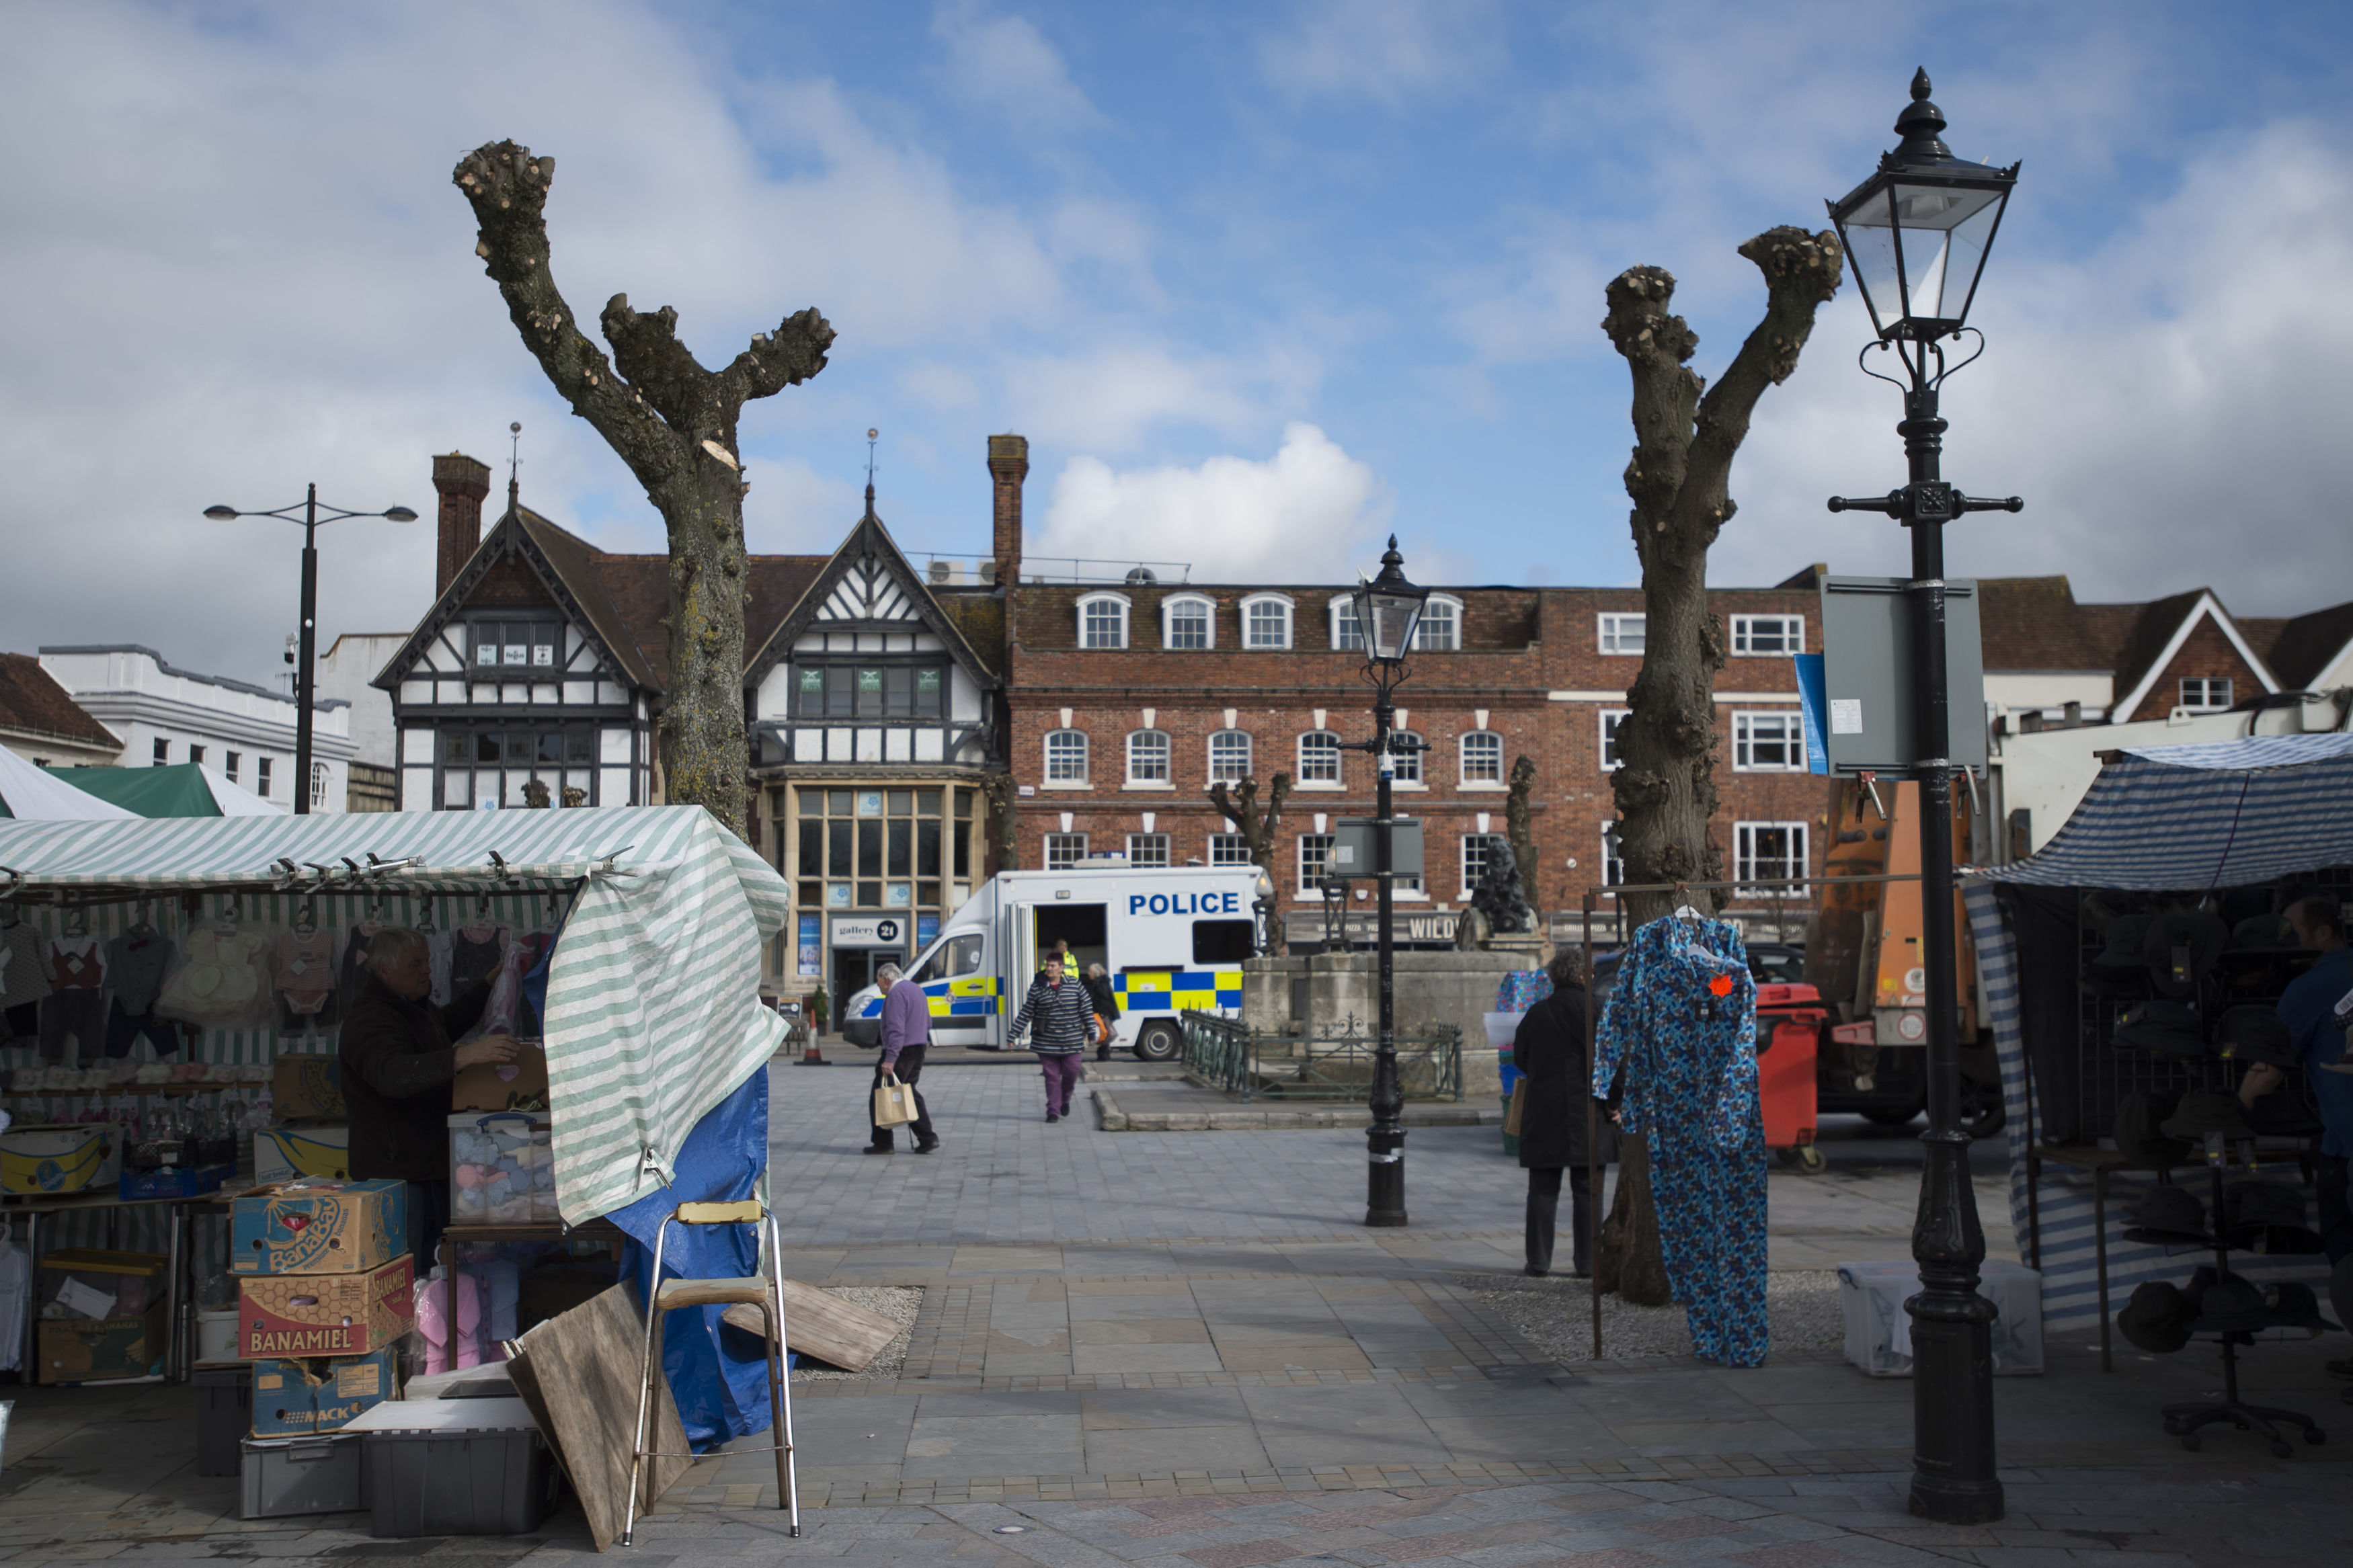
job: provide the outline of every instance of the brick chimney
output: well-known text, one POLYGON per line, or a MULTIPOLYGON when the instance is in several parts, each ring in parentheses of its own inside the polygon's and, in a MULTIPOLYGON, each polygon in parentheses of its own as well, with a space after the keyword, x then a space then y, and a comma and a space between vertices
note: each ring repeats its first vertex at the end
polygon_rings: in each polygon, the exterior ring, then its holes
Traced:
POLYGON ((489 491, 490 467, 459 452, 434 458, 431 479, 439 496, 436 593, 438 598, 459 574, 481 542, 482 504, 489 491))
POLYGON ((1008 434, 988 437, 988 467, 994 480, 993 557, 997 582, 1009 587, 1018 584, 1022 547, 1022 489, 1028 469, 1028 443, 1025 437, 1008 434))

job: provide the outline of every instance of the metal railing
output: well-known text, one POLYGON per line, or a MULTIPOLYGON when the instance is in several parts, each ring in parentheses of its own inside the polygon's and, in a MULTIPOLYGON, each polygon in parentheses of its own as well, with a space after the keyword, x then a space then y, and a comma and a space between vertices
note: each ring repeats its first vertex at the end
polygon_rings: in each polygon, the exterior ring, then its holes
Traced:
MULTIPOLYGON (((1368 1101, 1377 1042, 1356 1032, 1330 1036, 1253 1035, 1236 1019, 1189 1011, 1181 1019, 1184 1063, 1188 1079, 1249 1102, 1256 1098, 1368 1101)), ((1397 1039, 1398 1077, 1408 1100, 1461 1101, 1464 1096, 1460 1029, 1439 1024, 1426 1033, 1397 1039)))

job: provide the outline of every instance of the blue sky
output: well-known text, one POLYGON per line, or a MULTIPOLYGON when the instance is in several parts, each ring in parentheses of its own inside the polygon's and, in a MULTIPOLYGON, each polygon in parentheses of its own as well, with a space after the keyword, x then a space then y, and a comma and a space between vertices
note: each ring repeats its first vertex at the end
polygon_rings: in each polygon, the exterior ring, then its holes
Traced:
MULTIPOLYGON (((1712 375, 1755 319, 1762 290, 1735 246, 1772 223, 1807 224, 1873 165, 1916 64, 1929 68, 1961 155, 2026 166, 1977 309, 1991 351, 1951 386, 1947 474, 1978 493, 2024 493, 2029 511, 1975 520, 1951 547, 1957 574, 2068 573, 2084 597, 2141 597, 2207 583, 2243 613, 2287 613, 2353 596, 2341 510, 2344 373, 2353 348, 2353 179, 2341 154, 2348 15, 2342 6, 1413 4, 1413 0, 1113 5, 987 4, 209 5, 0 3, 7 352, 0 360, 4 645, 138 639, 192 667, 263 676, 293 619, 291 531, 201 522, 205 504, 278 505, 314 477, 343 505, 431 507, 428 455, 459 447, 504 468, 506 424, 522 420, 525 498, 611 549, 659 549, 659 524, 620 464, 548 394, 480 266, 449 168, 471 146, 509 135, 559 161, 550 215, 557 279, 586 316, 619 290, 642 310, 670 303, 707 363, 804 304, 825 310, 841 334, 825 374, 746 413, 753 548, 829 551, 857 513, 869 426, 879 426, 881 511, 911 549, 987 549, 986 435, 1029 435, 1030 552, 1188 563, 1196 579, 1348 579, 1394 528, 1415 576, 1440 583, 1627 583, 1625 371, 1597 329, 1607 279, 1638 261, 1672 268, 1712 375)), ((1866 329, 1850 284, 1825 311, 1799 374, 1760 405, 1714 577, 1767 583, 1816 559, 1850 571, 1895 570, 1905 546, 1884 520, 1828 517, 1825 494, 1884 489, 1902 477, 1892 395, 1853 368, 1866 329)), ((325 537, 325 632, 406 628, 431 590, 427 529, 351 522, 325 537)))

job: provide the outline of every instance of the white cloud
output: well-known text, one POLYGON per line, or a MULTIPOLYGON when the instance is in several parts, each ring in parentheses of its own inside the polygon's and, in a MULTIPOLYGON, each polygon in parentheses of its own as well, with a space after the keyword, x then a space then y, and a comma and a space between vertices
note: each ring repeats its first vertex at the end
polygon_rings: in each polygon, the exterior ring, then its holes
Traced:
POLYGON ((1156 342, 1131 341, 1071 353, 1035 356, 1010 361, 1003 371, 1008 395, 1018 425, 1046 444, 1124 452, 1133 448, 1148 434, 1169 426, 1203 427, 1234 433, 1261 420, 1260 401, 1250 389, 1269 378, 1268 368, 1241 366, 1208 356, 1182 357, 1156 342))
POLYGON ((1487 0, 1318 0, 1303 6, 1289 27, 1261 39, 1261 70, 1271 84, 1299 98, 1363 98, 1394 108, 1412 100, 1450 97, 1472 87, 1502 53, 1503 27, 1498 8, 1487 0))
POLYGON ((1061 56, 1030 22, 1017 16, 990 16, 976 0, 947 0, 934 13, 933 32, 947 50, 947 79, 952 90, 961 100, 997 113, 1014 125, 1033 130, 1062 130, 1099 125, 1103 118, 1070 77, 1061 56))
MULTIPOLYGON (((1948 560, 1956 574, 2069 574, 2081 598, 2144 598, 2207 584, 2241 614, 2293 614, 2346 597, 2353 584, 2345 548, 2342 398, 2332 395, 2353 354, 2353 302, 2334 281, 2353 276, 2353 182, 2316 124, 2279 123, 2189 166, 2176 191, 2111 243, 2083 258, 2031 259, 1993 252, 1973 318, 1985 326, 1989 352, 1946 388, 1946 476, 1973 494, 2024 496, 2025 514, 1976 514, 1948 531, 1948 560)), ((1750 582, 1825 558, 1845 569, 1901 571, 1907 545, 1885 521, 1824 513, 1828 494, 1884 491, 1903 478, 1896 394, 1858 374, 1848 346, 1867 334, 1851 287, 1826 314, 1798 378, 1763 403, 1734 486, 1746 509, 1717 546, 1715 576, 1750 582)))
POLYGON ((1377 537, 1388 511, 1388 497, 1370 466, 1350 456, 1313 424, 1287 425, 1281 447, 1265 461, 1221 455, 1194 466, 1116 470, 1095 457, 1074 457, 1057 479, 1042 526, 1025 550, 1025 557, 1186 561, 1196 582, 1338 582, 1349 580, 1348 566, 1376 561, 1377 537))

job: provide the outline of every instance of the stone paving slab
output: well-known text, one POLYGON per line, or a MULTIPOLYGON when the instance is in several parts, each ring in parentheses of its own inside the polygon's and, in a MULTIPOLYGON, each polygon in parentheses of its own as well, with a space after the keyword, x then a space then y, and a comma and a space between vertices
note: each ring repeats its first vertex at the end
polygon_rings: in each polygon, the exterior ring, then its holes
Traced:
MULTIPOLYGON (((1241 1102, 1218 1090, 1189 1086, 1150 1084, 1135 1089, 1123 1086, 1117 1096, 1101 1086, 1091 1090, 1097 1131, 1114 1132, 1263 1131, 1345 1128, 1362 1133, 1368 1116, 1361 1104, 1288 1101, 1268 1099, 1241 1102)), ((1503 1109, 1472 1102, 1409 1101, 1399 1119, 1406 1127, 1501 1126, 1503 1109)))

